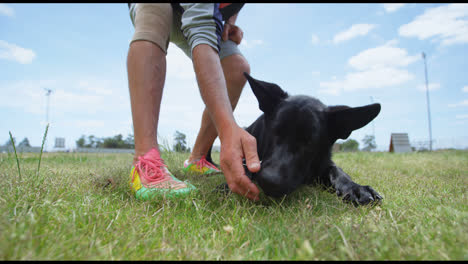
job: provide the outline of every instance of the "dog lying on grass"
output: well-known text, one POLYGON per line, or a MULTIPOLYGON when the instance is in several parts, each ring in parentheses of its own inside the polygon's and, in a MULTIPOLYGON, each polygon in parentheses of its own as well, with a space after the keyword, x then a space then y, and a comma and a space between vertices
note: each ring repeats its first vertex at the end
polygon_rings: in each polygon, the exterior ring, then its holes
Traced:
MULTIPOLYGON (((246 73, 244 73, 259 103, 259 108, 264 113, 245 130, 257 139, 257 149, 262 169, 257 173, 250 173, 245 165, 246 175, 258 184, 265 194, 272 197, 280 197, 289 194, 304 184, 316 184, 333 188, 338 196, 342 196, 344 201, 352 202, 355 206, 378 202, 383 198, 371 187, 360 185, 352 181, 350 176, 337 166, 331 159, 332 147, 336 140, 348 138, 352 131, 363 127, 375 118, 379 113, 381 108, 380 104, 373 104, 360 107, 336 106, 327 106, 315 98, 303 95, 290 96, 277 85, 255 79, 246 73)), ((210 150, 206 158, 212 162, 210 150)), ((222 189, 228 190, 227 184, 223 184, 222 189)))

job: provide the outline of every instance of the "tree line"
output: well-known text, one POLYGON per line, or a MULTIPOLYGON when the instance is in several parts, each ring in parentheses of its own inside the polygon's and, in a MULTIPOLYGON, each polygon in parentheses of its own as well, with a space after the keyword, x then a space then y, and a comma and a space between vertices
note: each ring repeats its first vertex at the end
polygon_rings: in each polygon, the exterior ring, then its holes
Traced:
MULTIPOLYGON (((115 148, 130 149, 134 149, 134 135, 130 134, 124 139, 122 135, 123 134, 119 134, 111 137, 104 137, 100 138, 93 135, 85 136, 87 135, 82 135, 76 142, 76 146, 80 148, 115 148)), ((187 145, 186 140, 186 136, 183 132, 176 131, 174 135, 174 143, 171 149, 176 152, 190 152, 191 150, 187 145)))
POLYGON ((122 134, 119 134, 112 137, 105 137, 99 138, 92 135, 87 136, 83 135, 76 141, 76 146, 80 148, 115 148, 130 149, 134 149, 134 138, 133 134, 130 134, 124 139, 122 134))
MULTIPOLYGON (((353 139, 349 139, 341 143, 335 143, 333 147, 333 151, 336 152, 352 152, 359 151, 359 142, 353 139)), ((376 147, 375 137, 371 135, 366 135, 363 139, 364 147, 360 150, 363 151, 371 151, 377 148, 376 147)))
MULTIPOLYGON (((111 137, 104 137, 100 138, 93 135, 86 136, 82 135, 76 142, 76 146, 80 148, 111 148, 134 149, 134 135, 130 134, 124 139, 122 133, 111 137)), ((189 152, 192 150, 187 146, 186 135, 179 131, 174 132, 174 143, 172 147, 172 151, 177 152, 189 152)), ((359 142, 353 139, 349 139, 340 143, 335 143, 333 147, 333 151, 339 151, 348 152, 359 151, 359 142)), ((360 150, 365 151, 371 151, 376 149, 375 137, 371 135, 366 135, 363 139, 364 147, 360 150)), ((14 137, 13 141, 17 147, 31 147, 30 142, 26 136, 18 145, 14 137)), ((4 146, 8 147, 12 145, 11 140, 7 140, 4 146)))
MULTIPOLYGON (((18 145, 16 139, 17 138, 13 137, 13 142, 14 142, 16 147, 31 147, 30 143, 27 137, 25 137, 18 145)), ((12 146, 12 144, 13 144, 11 140, 9 138, 9 141, 8 139, 4 145, 6 147, 12 146)))

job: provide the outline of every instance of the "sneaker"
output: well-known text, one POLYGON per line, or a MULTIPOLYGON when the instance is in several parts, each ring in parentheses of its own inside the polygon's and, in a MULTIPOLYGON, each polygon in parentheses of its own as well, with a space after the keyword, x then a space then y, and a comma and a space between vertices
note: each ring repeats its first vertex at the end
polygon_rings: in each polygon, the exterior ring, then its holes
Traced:
POLYGON ((182 196, 196 189, 192 184, 185 182, 179 180, 170 173, 160 156, 159 152, 154 147, 144 155, 139 157, 138 158, 138 162, 133 167, 130 174, 130 187, 136 198, 140 200, 147 200, 151 199, 157 195, 166 195, 167 197, 182 196))
POLYGON ((185 159, 184 164, 183 171, 186 172, 194 173, 200 175, 206 175, 214 173, 219 173, 222 171, 219 169, 214 165, 206 160, 205 156, 204 155, 201 159, 195 162, 189 163, 189 161, 185 159))

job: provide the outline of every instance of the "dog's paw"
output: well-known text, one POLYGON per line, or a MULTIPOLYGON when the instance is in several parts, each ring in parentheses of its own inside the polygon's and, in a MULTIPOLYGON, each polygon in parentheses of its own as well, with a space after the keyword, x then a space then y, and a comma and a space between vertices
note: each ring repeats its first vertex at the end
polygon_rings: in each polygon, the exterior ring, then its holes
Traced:
POLYGON ((336 190, 336 192, 339 197, 343 196, 343 201, 347 202, 351 202, 352 204, 356 206, 360 205, 375 204, 379 203, 383 198, 380 194, 375 191, 372 187, 368 186, 364 186, 354 183, 352 186, 348 186, 348 188, 344 188, 344 190, 336 190))

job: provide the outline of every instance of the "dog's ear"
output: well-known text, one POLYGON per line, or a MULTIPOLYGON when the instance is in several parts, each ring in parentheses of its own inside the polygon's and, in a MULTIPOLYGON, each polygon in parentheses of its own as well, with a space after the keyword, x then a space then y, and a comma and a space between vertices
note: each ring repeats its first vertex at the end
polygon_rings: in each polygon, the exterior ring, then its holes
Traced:
POLYGON ((254 79, 248 74, 245 71, 244 74, 248 81, 250 85, 252 90, 256 97, 259 103, 259 107, 264 113, 268 113, 273 111, 276 106, 283 100, 288 97, 288 94, 279 87, 278 85, 254 79))
POLYGON ((352 108, 347 106, 331 106, 327 108, 328 116, 328 126, 329 132, 333 140, 340 139, 344 139, 348 138, 352 131, 363 127, 375 118, 379 113, 381 109, 381 105, 377 103, 360 107, 356 107, 352 108))

